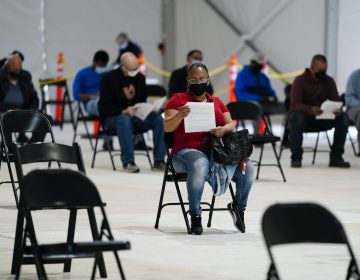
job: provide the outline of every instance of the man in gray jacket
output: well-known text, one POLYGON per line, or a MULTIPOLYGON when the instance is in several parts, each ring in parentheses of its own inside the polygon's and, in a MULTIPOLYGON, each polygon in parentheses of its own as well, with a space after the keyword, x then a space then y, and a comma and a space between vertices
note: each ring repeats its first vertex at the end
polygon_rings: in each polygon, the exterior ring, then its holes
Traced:
POLYGON ((358 143, 359 147, 358 151, 358 156, 360 156, 360 132, 359 134, 360 128, 360 69, 358 69, 351 73, 351 74, 348 79, 346 87, 345 98, 345 102, 347 109, 347 113, 350 120, 353 121, 358 131, 358 143))

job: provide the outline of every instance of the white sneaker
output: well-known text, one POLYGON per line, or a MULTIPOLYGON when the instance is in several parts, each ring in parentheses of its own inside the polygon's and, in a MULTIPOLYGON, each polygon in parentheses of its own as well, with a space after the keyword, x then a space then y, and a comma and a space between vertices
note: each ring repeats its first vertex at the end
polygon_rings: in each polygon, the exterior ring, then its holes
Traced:
POLYGON ((130 163, 127 163, 123 165, 123 169, 125 172, 132 173, 138 173, 140 170, 138 166, 133 162, 128 162, 130 163))

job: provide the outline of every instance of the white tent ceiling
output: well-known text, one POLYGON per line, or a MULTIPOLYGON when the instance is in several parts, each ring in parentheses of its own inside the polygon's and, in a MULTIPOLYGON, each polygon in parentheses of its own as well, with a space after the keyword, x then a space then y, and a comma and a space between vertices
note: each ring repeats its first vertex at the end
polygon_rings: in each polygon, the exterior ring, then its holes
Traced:
MULTIPOLYGON (((211 70, 226 63, 232 53, 237 53, 240 65, 247 63, 253 51, 247 42, 259 49, 280 72, 287 72, 302 69, 308 65, 312 55, 316 53, 324 53, 326 49, 326 5, 337 0, 226 0, 182 0, 178 1, 168 0, 111 0, 97 1, 93 0, 61 1, 31 0, 23 1, 2 0, 0 12, 0 34, 2 41, 0 48, 0 56, 5 56, 14 49, 20 49, 26 56, 24 67, 32 72, 35 80, 41 77, 56 75, 56 62, 58 53, 63 52, 66 60, 65 73, 70 79, 78 69, 90 64, 94 52, 100 48, 109 52, 112 61, 118 52, 114 37, 121 31, 127 32, 133 40, 141 45, 147 59, 156 67, 163 68, 162 55, 156 47, 165 38, 162 28, 162 5, 169 2, 174 5, 173 23, 174 27, 174 39, 166 44, 173 44, 174 50, 173 68, 181 66, 185 63, 186 54, 190 49, 197 48, 203 50, 206 63, 211 70), (44 72, 44 64, 49 69, 44 72)), ((327 42, 337 46, 337 60, 334 75, 341 91, 343 89, 347 78, 351 71, 358 67, 358 52, 360 40, 356 29, 360 20, 360 2, 355 0, 339 1, 338 20, 337 41, 327 42)), ((225 71, 213 77, 213 82, 216 90, 226 92, 228 73, 225 71)), ((161 73, 148 68, 147 76, 162 81, 161 73)), ((283 82, 273 80, 281 99, 283 82)), ((162 69, 168 71, 174 69, 162 69)))

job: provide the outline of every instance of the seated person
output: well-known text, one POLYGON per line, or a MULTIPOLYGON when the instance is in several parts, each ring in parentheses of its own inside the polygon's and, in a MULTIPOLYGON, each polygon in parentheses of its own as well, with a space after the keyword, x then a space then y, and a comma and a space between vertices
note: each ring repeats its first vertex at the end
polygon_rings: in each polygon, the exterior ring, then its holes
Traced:
POLYGON ((106 126, 110 129, 115 129, 118 137, 121 149, 121 159, 123 166, 123 170, 130 173, 135 173, 140 171, 139 167, 135 164, 134 157, 134 152, 133 129, 139 128, 145 130, 153 130, 154 151, 153 149, 155 163, 154 164, 154 170, 163 170, 165 166, 164 161, 165 153, 165 149, 163 137, 163 124, 161 115, 154 112, 150 113, 145 120, 143 120, 135 116, 136 110, 134 107, 135 103, 146 102, 145 83, 145 77, 139 71, 139 67, 138 60, 134 54, 127 52, 120 57, 120 67, 107 73, 101 81, 100 89, 99 110, 101 116, 104 120, 106 126))
POLYGON ((346 91, 344 96, 345 98, 345 103, 347 111, 347 114, 350 120, 353 121, 358 132, 357 136, 358 140, 358 146, 359 144, 358 151, 359 151, 357 155, 360 156, 360 69, 356 69, 349 77, 346 86, 346 91))
MULTIPOLYGON (((253 101, 261 103, 263 107, 271 105, 271 104, 276 105, 277 99, 275 92, 272 87, 269 79, 265 74, 261 72, 263 66, 265 62, 264 56, 262 54, 256 53, 250 61, 250 65, 245 65, 242 70, 238 74, 235 83, 235 92, 237 101, 253 101)), ((263 133, 259 127, 259 121, 253 121, 254 130, 254 134, 258 133, 262 134, 263 133)))
POLYGON ((242 70, 238 73, 235 84, 235 90, 237 101, 246 101, 269 102, 275 102, 277 99, 275 92, 272 87, 269 79, 265 74, 261 72, 263 65, 265 62, 264 58, 262 54, 256 53, 250 61, 250 65, 245 65, 242 70))
MULTIPOLYGON (((185 92, 187 89, 186 84, 187 86, 187 82, 186 80, 188 68, 194 63, 199 62, 201 63, 203 60, 203 56, 201 51, 195 49, 190 51, 187 55, 187 64, 179 69, 175 69, 171 74, 169 81, 169 94, 168 92, 169 99, 174 93, 178 93, 185 92)), ((212 95, 213 93, 213 89, 211 83, 209 83, 209 85, 207 89, 207 92, 212 95)))
MULTIPOLYGON (((184 120, 190 112, 190 108, 185 104, 188 102, 213 102, 215 107, 216 128, 212 129, 211 133, 217 137, 222 137, 224 134, 231 133, 235 128, 228 110, 219 98, 211 96, 206 90, 209 83, 209 75, 206 66, 200 63, 190 65, 187 76, 187 85, 188 89, 186 92, 173 95, 170 99, 165 107, 165 113, 164 128, 165 132, 174 132, 174 141, 172 150, 174 169, 180 173, 187 173, 187 186, 189 206, 189 212, 191 216, 191 233, 199 235, 202 234, 201 213, 200 203, 205 183, 209 174, 211 145, 208 132, 201 132, 185 133, 184 124, 184 120)), ((242 174, 238 163, 236 167, 233 179, 236 183, 236 204, 232 203, 228 203, 228 208, 233 218, 235 226, 241 231, 245 233, 244 212, 247 205, 248 196, 252 185, 253 175, 253 164, 248 160, 245 174, 242 174)))
POLYGON ((301 167, 301 163, 303 151, 302 147, 303 135, 304 129, 309 125, 316 127, 328 129, 335 128, 333 143, 331 147, 329 167, 336 167, 349 168, 351 163, 344 161, 342 156, 344 152, 344 148, 348 127, 348 120, 346 114, 340 111, 335 113, 334 119, 316 119, 316 116, 323 114, 320 107, 323 102, 327 100, 337 101, 341 101, 341 97, 339 96, 335 82, 331 77, 326 74, 327 66, 327 61, 325 56, 319 54, 312 57, 311 66, 302 74, 295 79, 291 88, 290 107, 289 119, 290 125, 290 130, 289 135, 291 154, 291 167, 297 168, 301 167))
POLYGON ((100 82, 102 78, 107 70, 107 64, 109 60, 109 55, 104 50, 99 50, 94 54, 93 61, 92 65, 84 68, 79 71, 76 75, 73 84, 73 93, 75 100, 80 101, 83 103, 85 111, 90 115, 99 116, 98 104, 100 89, 100 82))
MULTIPOLYGON (((9 54, 12 55, 18 55, 20 58, 22 62, 24 62, 24 58, 25 59, 23 54, 19 51, 18 50, 15 50, 9 54)), ((0 59, 0 68, 2 68, 6 62, 7 61, 7 57, 3 57, 5 58, 0 59)))
MULTIPOLYGON (((14 109, 37 110, 39 109, 39 99, 33 84, 31 74, 27 71, 22 69, 22 58, 16 54, 8 57, 0 71, 0 113, 3 113, 9 110, 14 109)), ((40 133, 33 133, 30 140, 22 133, 16 141, 22 144, 28 142, 40 142, 44 140, 46 134, 40 133)), ((10 135, 6 137, 10 137, 9 142, 11 142, 11 137, 10 135)))

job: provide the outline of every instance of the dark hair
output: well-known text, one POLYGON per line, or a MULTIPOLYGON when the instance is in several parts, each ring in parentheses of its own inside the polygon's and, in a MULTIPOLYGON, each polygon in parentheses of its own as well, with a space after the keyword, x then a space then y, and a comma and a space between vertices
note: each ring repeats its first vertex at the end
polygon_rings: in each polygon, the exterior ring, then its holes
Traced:
POLYGON ((19 51, 18 50, 14 50, 11 54, 12 55, 18 55, 20 58, 22 62, 23 62, 25 58, 23 54, 19 51))
POLYGON ((100 50, 96 52, 93 59, 94 62, 101 62, 108 63, 109 60, 109 56, 107 52, 102 50, 100 50))
POLYGON ((187 55, 187 59, 189 59, 194 53, 198 53, 202 54, 202 52, 201 51, 197 49, 192 49, 194 50, 189 51, 187 55))
POLYGON ((207 65, 205 65, 201 63, 193 63, 195 64, 191 64, 187 71, 187 75, 189 75, 189 74, 193 69, 200 68, 204 69, 209 75, 209 72, 206 66, 207 65))
POLYGON ((325 56, 321 54, 318 54, 314 55, 311 61, 311 65, 313 65, 315 61, 319 61, 323 63, 327 64, 327 60, 325 56))

